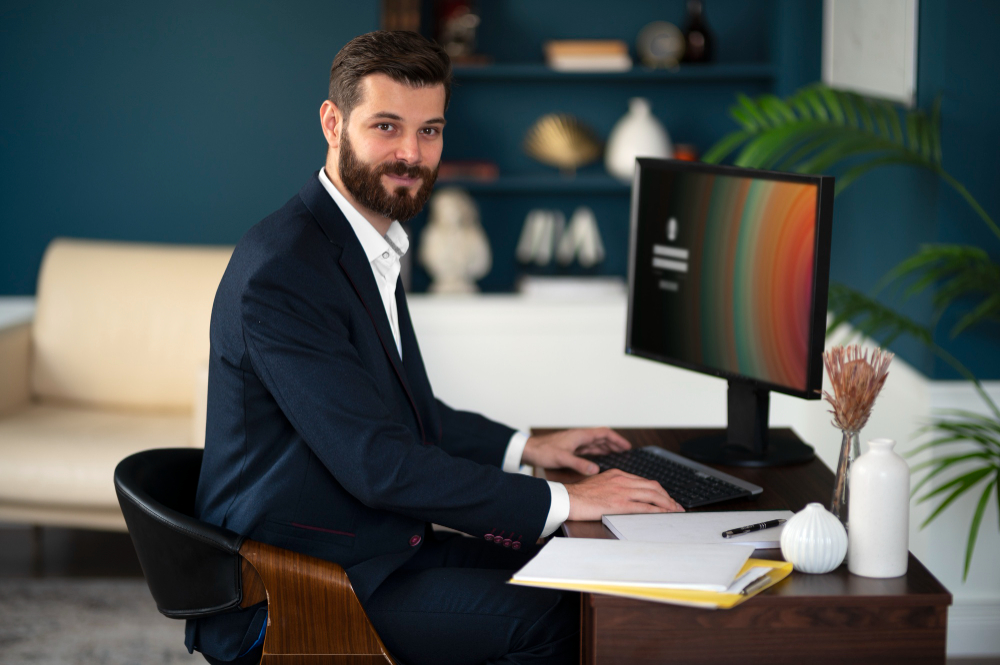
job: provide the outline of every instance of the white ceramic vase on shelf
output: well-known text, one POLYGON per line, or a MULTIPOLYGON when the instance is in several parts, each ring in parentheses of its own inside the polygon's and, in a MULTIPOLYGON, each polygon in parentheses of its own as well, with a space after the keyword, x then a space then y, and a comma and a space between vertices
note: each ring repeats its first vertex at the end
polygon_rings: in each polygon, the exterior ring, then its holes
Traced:
POLYGON ((832 571, 843 563, 848 546, 847 534, 841 522, 829 512, 819 503, 810 503, 801 511, 797 513, 784 525, 780 540, 782 554, 787 561, 793 564, 795 570, 807 573, 824 573, 832 571))
POLYGON ((609 174, 622 181, 631 182, 634 173, 636 157, 646 157, 669 158, 673 156, 673 149, 668 133, 661 123, 652 115, 650 103, 647 99, 638 97, 629 100, 629 110, 615 125, 610 133, 605 152, 605 165, 609 174))
POLYGON ((848 556, 848 566, 851 573, 865 577, 886 578, 902 576, 907 572, 908 554, 909 490, 910 470, 906 461, 893 450, 895 443, 892 439, 874 439, 869 442, 869 450, 854 462, 850 478, 850 532, 848 556))

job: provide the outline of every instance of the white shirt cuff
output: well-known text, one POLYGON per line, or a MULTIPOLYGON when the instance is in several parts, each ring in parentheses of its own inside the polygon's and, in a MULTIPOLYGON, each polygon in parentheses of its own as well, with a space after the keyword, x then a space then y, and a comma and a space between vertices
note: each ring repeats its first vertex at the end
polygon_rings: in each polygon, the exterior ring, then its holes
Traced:
POLYGON ((551 502, 549 512, 542 532, 540 537, 546 537, 552 534, 561 525, 567 520, 570 510, 570 501, 568 492, 562 483, 547 481, 551 492, 551 502))
MULTIPOLYGON (((547 481, 551 495, 550 508, 540 537, 546 537, 550 535, 568 519, 570 508, 570 501, 568 492, 563 484, 547 481)), ((511 473, 516 472, 520 469, 522 456, 529 436, 526 432, 516 431, 511 437, 503 460, 502 471, 511 473)))
POLYGON ((509 473, 514 473, 519 471, 521 464, 521 460, 529 435, 521 431, 516 431, 511 437, 502 464, 502 470, 509 473))

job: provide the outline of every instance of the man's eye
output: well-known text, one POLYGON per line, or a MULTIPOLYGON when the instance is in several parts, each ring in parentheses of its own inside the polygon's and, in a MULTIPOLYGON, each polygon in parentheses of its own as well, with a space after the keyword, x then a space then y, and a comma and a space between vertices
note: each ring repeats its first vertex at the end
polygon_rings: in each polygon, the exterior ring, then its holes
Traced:
POLYGON ((439 134, 440 130, 434 127, 423 128, 422 133, 427 136, 435 136, 439 134))
POLYGON ((393 125, 389 123, 381 123, 376 126, 378 130, 385 131, 390 131, 393 129, 393 125))

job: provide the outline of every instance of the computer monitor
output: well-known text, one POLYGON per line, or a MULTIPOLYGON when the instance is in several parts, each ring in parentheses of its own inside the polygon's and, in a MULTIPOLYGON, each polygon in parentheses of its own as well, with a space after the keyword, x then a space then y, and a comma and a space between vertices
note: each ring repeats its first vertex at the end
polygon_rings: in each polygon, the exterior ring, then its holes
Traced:
POLYGON ((813 448, 780 431, 768 432, 769 391, 776 391, 807 399, 819 399, 822 382, 822 354, 825 332, 834 178, 827 176, 791 174, 674 160, 638 158, 632 189, 628 316, 626 353, 728 379, 728 421, 726 435, 691 440, 681 450, 687 456, 702 461, 749 466, 764 466, 804 461, 813 458, 813 448))

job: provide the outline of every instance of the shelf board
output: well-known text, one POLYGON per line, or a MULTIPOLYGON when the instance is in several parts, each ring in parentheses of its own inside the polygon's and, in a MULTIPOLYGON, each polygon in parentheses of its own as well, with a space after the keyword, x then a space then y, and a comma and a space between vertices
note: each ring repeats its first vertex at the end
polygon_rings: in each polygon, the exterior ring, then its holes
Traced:
POLYGON ((503 176, 492 182, 461 180, 438 181, 437 187, 453 186, 460 187, 472 193, 487 194, 506 194, 510 193, 531 194, 574 194, 578 193, 612 195, 627 195, 631 188, 630 183, 624 183, 605 175, 578 175, 574 177, 567 177, 553 174, 551 175, 531 175, 503 176))
POLYGON ((646 81, 651 82, 745 80, 771 80, 775 76, 773 64, 768 63, 731 63, 691 65, 682 65, 673 70, 653 69, 635 65, 631 70, 622 72, 570 72, 556 71, 541 63, 508 63, 479 66, 455 66, 454 71, 455 78, 462 81, 586 81, 629 82, 646 81))

